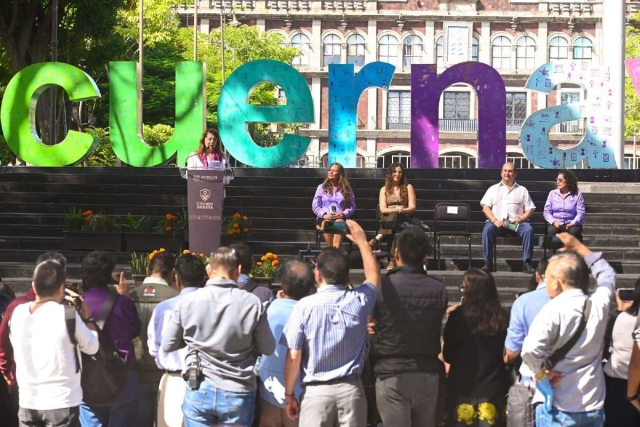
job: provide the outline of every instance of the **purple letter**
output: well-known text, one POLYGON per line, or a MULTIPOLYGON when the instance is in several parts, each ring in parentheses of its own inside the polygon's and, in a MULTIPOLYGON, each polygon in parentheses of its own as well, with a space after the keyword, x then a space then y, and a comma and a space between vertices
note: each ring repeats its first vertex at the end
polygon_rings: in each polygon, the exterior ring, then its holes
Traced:
POLYGON ((477 62, 465 62, 453 66, 438 77, 436 65, 411 65, 411 168, 438 168, 439 128, 439 99, 445 89, 455 83, 467 83, 475 89, 478 97, 478 168, 500 168, 506 160, 506 92, 503 79, 497 71, 488 65, 477 62))

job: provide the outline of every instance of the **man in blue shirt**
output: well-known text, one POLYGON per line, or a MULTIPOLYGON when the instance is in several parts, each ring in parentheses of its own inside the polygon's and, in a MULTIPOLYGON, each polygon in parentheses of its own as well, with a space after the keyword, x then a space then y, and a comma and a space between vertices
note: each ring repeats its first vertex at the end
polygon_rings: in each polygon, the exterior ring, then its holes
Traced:
POLYGON ((147 344, 150 356, 154 358, 157 367, 165 372, 160 381, 157 411, 157 427, 181 427, 183 423, 183 415, 181 407, 184 397, 186 384, 180 372, 184 369, 184 361, 187 351, 186 347, 172 352, 165 352, 161 346, 162 332, 179 300, 185 295, 193 292, 199 289, 204 285, 206 273, 204 263, 199 257, 189 254, 183 254, 175 261, 175 282, 179 295, 159 303, 154 309, 149 322, 147 334, 148 339, 147 344))
MULTIPOLYGON (((278 275, 282 289, 278 292, 277 299, 272 302, 267 310, 267 320, 274 337, 279 338, 294 308, 299 300, 309 295, 315 287, 315 281, 313 272, 308 263, 297 260, 290 260, 279 269, 278 275)), ((284 370, 287 347, 278 343, 273 355, 263 357, 259 375, 263 382, 260 392, 261 402, 261 413, 260 426, 265 427, 292 427, 298 425, 297 421, 289 419, 286 414, 285 406, 284 370)), ((294 392, 295 396, 299 399, 302 392, 300 382, 296 381, 294 392)))
MULTIPOLYGON (((505 363, 509 362, 514 363, 520 354, 524 340, 528 333, 531 324, 544 305, 551 300, 546 288, 544 279, 544 275, 548 262, 548 258, 544 258, 540 260, 534 273, 538 284, 535 290, 526 293, 517 298, 514 302, 511 309, 510 322, 505 343, 505 363)), ((526 385, 533 384, 534 373, 523 363, 520 367, 521 380, 521 384, 526 385)))
POLYGON ((295 307, 279 341, 288 347, 285 368, 285 398, 287 414, 291 419, 300 419, 300 425, 305 427, 352 426, 366 424, 367 404, 361 379, 368 336, 367 331, 368 316, 372 314, 380 285, 380 268, 369 246, 364 231, 355 221, 346 220, 350 233, 346 235, 359 248, 364 266, 365 282, 354 289, 350 285, 348 255, 336 248, 328 248, 318 255, 314 279, 319 286, 317 293, 302 300, 295 307), (305 388, 300 405, 293 390, 302 365, 302 383, 305 388))

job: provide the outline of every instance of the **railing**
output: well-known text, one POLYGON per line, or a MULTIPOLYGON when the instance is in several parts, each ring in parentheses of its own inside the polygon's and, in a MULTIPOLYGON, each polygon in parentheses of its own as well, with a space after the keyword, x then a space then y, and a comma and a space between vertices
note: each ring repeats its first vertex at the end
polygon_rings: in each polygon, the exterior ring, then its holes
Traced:
POLYGON ((571 122, 564 122, 559 124, 555 129, 555 133, 563 133, 580 134, 584 133, 584 128, 582 123, 578 121, 573 121, 571 122))
MULTIPOLYGON (((439 119, 439 131, 446 132, 478 132, 477 120, 439 119)), ((411 122, 410 118, 387 117, 387 129, 392 130, 406 130, 411 128, 411 122)), ((520 131, 525 119, 517 119, 513 120, 507 120, 507 132, 520 132, 520 131)))
POLYGON ((407 117, 387 117, 387 129, 392 130, 407 130, 411 128, 411 119, 407 117))
POLYGON ((228 13, 232 10, 254 10, 256 6, 256 0, 211 0, 209 8, 217 10, 222 10, 224 3, 224 8, 228 13))
POLYGON ((266 8, 274 10, 281 10, 286 11, 293 10, 298 11, 311 10, 311 1, 301 0, 266 0, 266 8))
POLYGON ((508 119, 507 122, 507 132, 520 132, 523 124, 525 120, 523 119, 508 119))
POLYGON ((477 132, 477 120, 465 120, 443 119, 439 119, 439 131, 444 132, 477 132))
POLYGON ((344 1, 322 0, 322 7, 324 10, 349 11, 366 11, 366 1, 359 1, 355 0, 349 1, 344 1))

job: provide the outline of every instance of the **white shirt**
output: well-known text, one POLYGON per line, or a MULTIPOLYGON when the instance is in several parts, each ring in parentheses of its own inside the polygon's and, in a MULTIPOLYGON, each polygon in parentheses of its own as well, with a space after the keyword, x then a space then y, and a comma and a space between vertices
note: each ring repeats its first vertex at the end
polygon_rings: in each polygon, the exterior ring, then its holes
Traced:
MULTIPOLYGON (((16 377, 20 391, 18 405, 22 408, 38 410, 50 410, 79 406, 82 402, 81 373, 77 372, 73 346, 67 332, 63 305, 49 300, 32 313, 30 312, 33 302, 20 305, 14 310, 10 322, 10 339, 13 347, 16 364, 16 377)), ((99 347, 97 333, 88 329, 76 312, 76 339, 79 350, 87 354, 95 354, 99 347)))
MULTIPOLYGON (((553 370, 565 374, 554 389, 553 407, 564 412, 586 412, 600 409, 604 406, 605 386, 602 365, 602 354, 611 298, 615 287, 615 270, 602 258, 602 253, 592 253, 584 258, 597 282, 597 288, 590 298, 592 306, 586 327, 579 339, 563 360, 559 361, 553 370)), ((547 353, 551 354, 567 342, 577 330, 583 311, 586 296, 579 288, 563 292, 546 304, 535 318, 525 339, 522 351, 523 362, 535 373, 543 368, 547 353)), ((537 391, 533 402, 542 402, 542 395, 537 391)))
POLYGON ((629 364, 633 347, 634 341, 632 334, 637 320, 637 316, 633 316, 625 312, 621 312, 616 319, 612 334, 612 340, 611 345, 613 350, 604 368, 605 374, 610 377, 627 380, 628 374, 629 364))
POLYGON ((150 355, 154 358, 158 369, 172 371, 182 371, 184 368, 184 362, 187 351, 187 347, 171 352, 166 352, 162 349, 161 344, 162 331, 171 319, 172 313, 175 307, 182 296, 198 290, 200 288, 190 287, 186 287, 181 291, 179 295, 161 302, 154 309, 148 325, 148 329, 147 333, 148 337, 147 343, 150 355))
POLYGON ((488 189, 480 202, 480 206, 486 206, 490 207, 495 217, 500 220, 504 220, 508 217, 513 218, 522 216, 525 211, 537 209, 531 198, 526 188, 516 183, 510 189, 501 181, 488 189))
MULTIPOLYGON (((223 184, 227 185, 234 179, 231 168, 229 162, 227 158, 223 156, 221 161, 218 162, 218 167, 216 169, 225 171, 225 175, 223 179, 223 184)), ((196 152, 191 153, 187 159, 187 163, 186 167, 190 170, 203 170, 204 166, 202 162, 196 152)))

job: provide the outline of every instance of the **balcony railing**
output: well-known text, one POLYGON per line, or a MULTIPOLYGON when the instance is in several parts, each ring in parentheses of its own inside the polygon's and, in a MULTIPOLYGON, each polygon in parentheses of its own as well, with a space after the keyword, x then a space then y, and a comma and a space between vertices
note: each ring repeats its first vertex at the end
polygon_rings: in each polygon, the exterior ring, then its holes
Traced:
POLYGON ((224 8, 226 11, 237 10, 254 10, 256 6, 256 0, 210 0, 210 9, 221 10, 224 3, 224 8))
MULTIPOLYGON (((439 131, 444 132, 478 132, 477 119, 470 120, 449 119, 439 119, 439 131)), ((582 123, 578 121, 560 123, 555 127, 552 133, 573 133, 577 134, 584 133, 584 127, 582 123)), ((387 130, 411 130, 411 120, 407 117, 399 118, 390 116, 387 120, 387 130)), ((509 119, 507 122, 507 132, 520 132, 525 119, 509 119)))
POLYGON ((439 131, 444 132, 477 132, 477 120, 471 120, 449 119, 439 119, 439 131))

